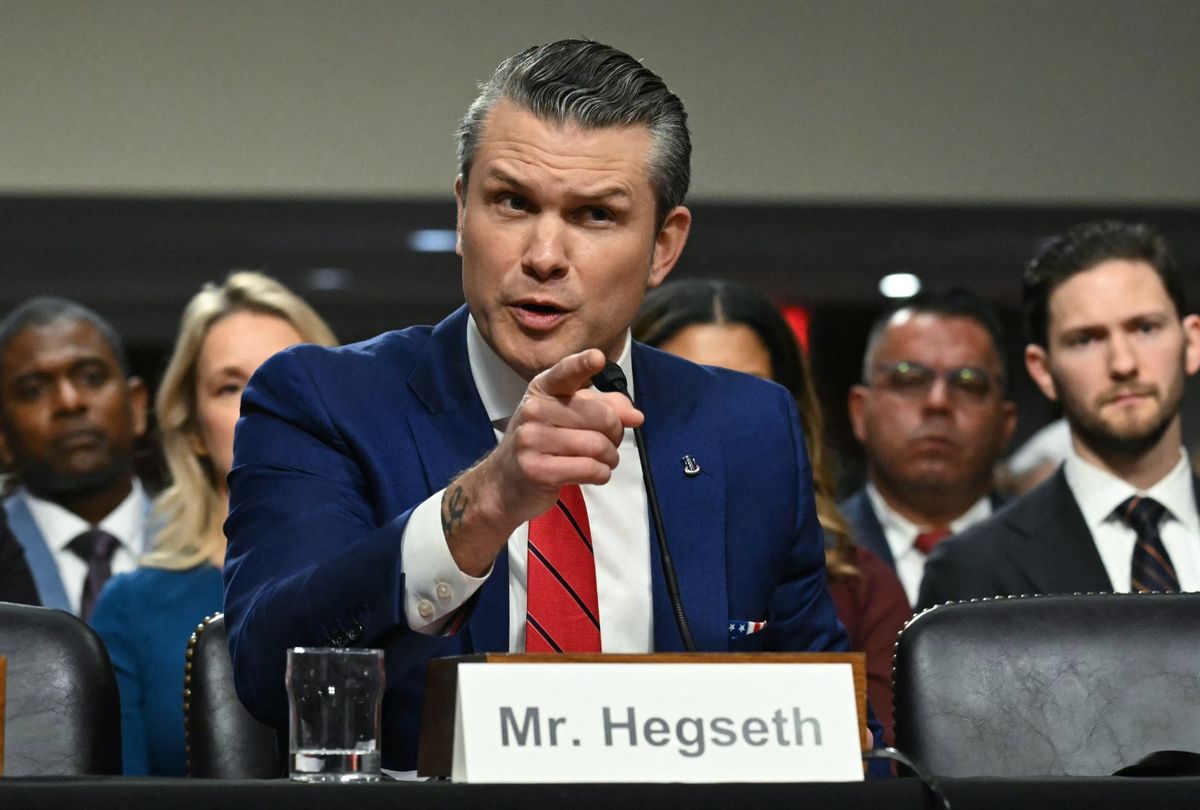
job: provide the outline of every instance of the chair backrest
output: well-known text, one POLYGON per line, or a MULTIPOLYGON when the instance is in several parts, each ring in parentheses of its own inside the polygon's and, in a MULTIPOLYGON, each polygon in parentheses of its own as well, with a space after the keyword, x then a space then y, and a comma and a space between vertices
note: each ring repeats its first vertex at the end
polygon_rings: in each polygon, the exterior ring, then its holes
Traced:
POLYGON ((120 774, 122 770, 120 707, 118 689, 107 651, 96 633, 78 618, 61 610, 0 602, 0 654, 7 657, 7 679, 4 776, 120 774))
POLYGON ((235 692, 232 664, 223 614, 218 613, 206 619, 191 636, 186 653, 184 696, 184 709, 188 775, 193 777, 233 779, 274 778, 283 775, 285 765, 275 730, 255 719, 240 702, 235 692))
POLYGON ((899 634, 894 658, 895 745, 936 775, 952 777, 985 776, 1109 775, 1155 751, 1200 749, 1200 594, 1090 594, 1086 595, 997 598, 941 605, 917 615, 899 634))

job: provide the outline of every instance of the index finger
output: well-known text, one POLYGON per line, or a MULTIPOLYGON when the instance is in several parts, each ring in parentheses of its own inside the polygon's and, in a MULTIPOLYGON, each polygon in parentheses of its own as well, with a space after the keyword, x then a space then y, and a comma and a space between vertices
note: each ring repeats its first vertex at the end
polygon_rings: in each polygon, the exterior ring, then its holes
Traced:
POLYGON ((559 397, 570 397, 579 391, 592 385, 592 377, 604 368, 606 361, 604 354, 598 349, 588 349, 565 357, 553 366, 537 375, 530 383, 530 387, 550 396, 559 397))

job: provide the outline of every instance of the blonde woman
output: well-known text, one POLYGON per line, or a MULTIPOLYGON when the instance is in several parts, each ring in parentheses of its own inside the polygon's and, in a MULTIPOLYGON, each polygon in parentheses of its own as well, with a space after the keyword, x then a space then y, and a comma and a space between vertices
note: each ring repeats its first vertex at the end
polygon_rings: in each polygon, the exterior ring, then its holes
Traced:
POLYGON ((221 285, 207 283, 185 308, 175 347, 158 392, 156 404, 164 451, 173 482, 156 501, 154 550, 143 558, 139 570, 112 579, 102 593, 91 622, 107 645, 117 675, 121 699, 124 767, 126 774, 184 775, 185 767, 181 694, 187 638, 205 616, 222 609, 221 571, 226 543, 222 527, 228 508, 226 478, 232 463, 234 427, 238 418, 242 390, 258 366, 275 353, 297 343, 336 344, 332 332, 310 306, 278 282, 256 272, 236 272, 221 285))

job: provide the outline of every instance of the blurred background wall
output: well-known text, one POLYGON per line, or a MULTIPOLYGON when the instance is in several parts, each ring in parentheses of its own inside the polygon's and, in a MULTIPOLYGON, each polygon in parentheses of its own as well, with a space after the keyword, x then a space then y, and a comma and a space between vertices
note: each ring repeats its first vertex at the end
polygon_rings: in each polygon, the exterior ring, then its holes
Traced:
MULTIPOLYGON (((183 303, 204 282, 237 267, 263 268, 308 296, 346 340, 443 316, 460 301, 457 259, 425 231, 452 228, 453 130, 476 87, 500 59, 530 44, 573 35, 601 39, 641 57, 685 100, 693 126, 695 229, 678 275, 737 277, 810 311, 813 354, 836 441, 852 456, 843 418, 845 388, 855 378, 865 327, 882 304, 878 280, 889 272, 914 272, 928 285, 971 286, 1002 307, 1019 360, 1019 271, 1042 238, 1085 218, 1116 215, 1148 219, 1166 230, 1187 271, 1194 299, 1200 260, 1200 2, 1161 0, 757 2, 605 2, 385 2, 109 0, 0 0, 0 310, 41 291, 77 297, 109 316, 127 337, 140 368, 154 383, 183 303)), ((1024 436, 1051 414, 1013 362, 1024 436)))

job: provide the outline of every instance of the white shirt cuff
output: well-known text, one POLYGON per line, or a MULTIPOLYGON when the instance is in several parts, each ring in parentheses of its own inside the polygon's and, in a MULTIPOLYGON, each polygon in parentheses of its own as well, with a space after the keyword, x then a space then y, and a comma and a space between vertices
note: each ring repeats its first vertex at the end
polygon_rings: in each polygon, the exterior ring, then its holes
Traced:
POLYGON ((412 630, 429 635, 440 635, 455 612, 467 602, 486 580, 491 570, 481 578, 472 577, 459 569, 450 552, 443 531, 441 520, 441 503, 445 489, 434 494, 413 509, 402 536, 401 562, 405 585, 404 610, 407 623, 412 630))

